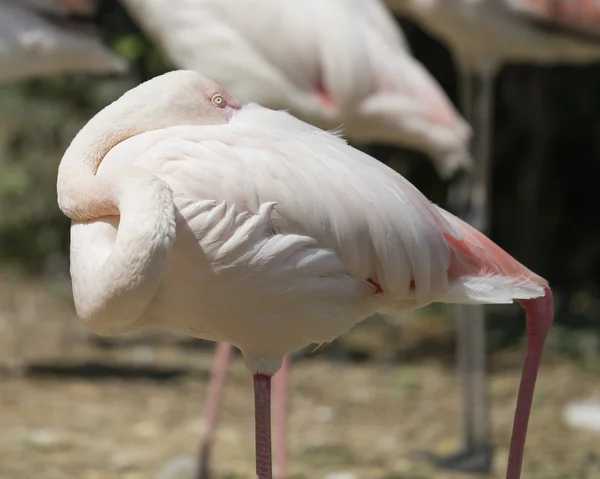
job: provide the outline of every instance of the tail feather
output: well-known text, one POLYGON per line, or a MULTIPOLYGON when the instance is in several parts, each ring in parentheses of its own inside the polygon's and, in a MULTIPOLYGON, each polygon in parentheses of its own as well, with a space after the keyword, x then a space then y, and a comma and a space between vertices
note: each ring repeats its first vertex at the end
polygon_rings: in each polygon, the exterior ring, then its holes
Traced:
POLYGON ((449 302, 472 303, 509 303, 514 300, 531 299, 544 296, 548 284, 546 280, 533 272, 517 261, 483 234, 465 222, 442 209, 438 209, 450 227, 445 237, 451 251, 451 263, 448 272, 450 287, 443 300, 449 302))
POLYGON ((530 279, 515 278, 503 276, 482 276, 480 277, 463 277, 460 281, 456 281, 450 285, 450 289, 440 298, 440 301, 451 303, 470 304, 509 304, 516 300, 522 300, 538 298, 544 296, 544 287, 530 279))

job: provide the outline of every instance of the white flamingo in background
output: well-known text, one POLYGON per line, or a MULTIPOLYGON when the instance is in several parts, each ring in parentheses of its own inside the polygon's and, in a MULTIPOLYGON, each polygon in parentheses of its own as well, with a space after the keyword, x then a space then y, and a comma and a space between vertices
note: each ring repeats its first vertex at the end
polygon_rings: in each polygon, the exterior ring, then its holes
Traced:
MULTIPOLYGON (((384 0, 391 10, 414 20, 450 47, 460 74, 462 112, 474 129, 473 155, 475 163, 470 175, 462 178, 450 187, 448 201, 451 210, 480 230, 485 232, 490 222, 489 201, 489 188, 492 180, 491 165, 494 79, 504 63, 529 63, 543 66, 562 63, 585 64, 600 60, 600 42, 590 37, 573 35, 573 33, 599 34, 600 3, 587 0, 384 0), (546 28, 551 23, 554 28, 546 28)), ((457 310, 457 336, 459 369, 463 384, 463 426, 465 438, 465 450, 440 460, 439 464, 466 470, 489 471, 491 464, 491 445, 488 388, 485 373, 485 336, 483 307, 459 306, 457 310)), ((530 195, 534 195, 539 188, 538 182, 527 186, 530 195)), ((536 172, 526 177, 538 177, 536 172)), ((531 210, 529 217, 538 213, 531 210)), ((538 167, 533 162, 530 168, 538 167)))
POLYGON ((101 74, 123 72, 126 68, 126 64, 107 49, 90 26, 83 26, 69 20, 68 15, 75 14, 81 16, 85 16, 91 13, 91 2, 87 0, 0 0, 0 82, 12 82, 27 78, 48 76, 77 71, 101 74))
MULTIPOLYGON (((343 127, 344 135, 351 141, 362 143, 380 142, 418 150, 432 157, 440 175, 446 178, 472 163, 467 149, 471 131, 434 79, 411 55, 402 32, 392 16, 380 0, 269 0, 173 0, 121 0, 131 15, 177 67, 199 71, 218 82, 242 102, 256 102, 272 109, 286 109, 299 118, 324 129, 343 127)), ((201 449, 200 478, 208 477, 209 453, 217 423, 220 398, 232 346, 220 345, 215 356, 214 370, 204 410, 206 434, 201 449)), ((287 368, 287 359, 276 383, 276 472, 283 478, 285 467, 285 437, 287 368)))
POLYGON ((426 69, 411 56, 401 30, 380 0, 302 0, 173 0, 122 0, 123 4, 148 35, 177 67, 199 71, 223 85, 242 102, 255 102, 273 109, 287 109, 298 118, 324 129, 333 129, 343 126, 345 137, 360 143, 378 142, 416 149, 429 155, 434 161, 439 173, 446 178, 471 163, 468 148, 470 129, 426 69))
POLYGON ((528 343, 519 391, 506 478, 520 478, 528 420, 545 338, 553 320, 553 299, 547 282, 520 264, 474 228, 432 204, 402 176, 375 159, 349 146, 342 138, 298 120, 286 112, 270 110, 255 104, 243 105, 215 83, 192 71, 172 71, 135 87, 92 118, 75 137, 60 162, 57 183, 58 204, 65 215, 71 219, 71 272, 76 312, 91 331, 103 335, 155 329, 236 345, 255 381, 256 471, 259 479, 271 479, 270 384, 285 355, 306 345, 331 341, 376 312, 407 312, 435 302, 476 304, 520 302, 526 310, 528 343))

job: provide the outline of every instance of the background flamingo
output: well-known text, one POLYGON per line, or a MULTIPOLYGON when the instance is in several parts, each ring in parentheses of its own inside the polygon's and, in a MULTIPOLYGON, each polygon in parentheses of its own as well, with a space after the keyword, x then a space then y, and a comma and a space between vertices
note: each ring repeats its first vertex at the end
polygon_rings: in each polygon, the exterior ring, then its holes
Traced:
POLYGON ((341 138, 303 123, 288 114, 252 105, 242 105, 218 85, 191 71, 175 71, 153 79, 133 89, 96 115, 78 134, 65 153, 59 168, 57 186, 59 207, 72 220, 71 271, 76 311, 91 330, 104 336, 145 329, 160 329, 233 344, 242 351, 247 366, 254 376, 256 427, 256 469, 259 479, 271 479, 270 404, 270 378, 280 367, 285 354, 314 342, 329 342, 376 311, 407 311, 440 301, 459 303, 505 303, 517 299, 527 311, 528 346, 519 393, 507 478, 519 479, 532 398, 544 342, 553 318, 552 297, 547 282, 521 265, 472 227, 432 204, 398 173, 346 144, 341 138))
POLYGON ((274 109, 286 109, 303 120, 325 129, 333 129, 343 126, 344 134, 352 141, 363 143, 383 143, 415 149, 430 155, 439 173, 446 177, 471 164, 468 148, 470 129, 432 77, 410 54, 403 34, 380 0, 332 0, 325 4, 318 0, 303 1, 273 0, 260 2, 224 0, 178 0, 170 3, 159 0, 121 0, 127 9, 148 35, 177 67, 201 71, 222 84, 243 102, 256 102, 274 109))
POLYGON ((76 71, 95 73, 114 73, 126 71, 126 64, 103 45, 95 30, 91 26, 71 20, 70 15, 78 15, 81 19, 91 13, 91 3, 86 0, 0 0, 0 82, 11 82, 26 78, 47 76, 76 71))
MULTIPOLYGON (((456 181, 449 191, 448 203, 451 210, 480 230, 486 231, 490 223, 489 202, 489 188, 492 181, 491 166, 491 153, 494 81, 501 66, 508 62, 522 62, 544 65, 560 63, 582 64, 596 61, 600 56, 600 44, 590 37, 574 36, 571 31, 590 33, 593 29, 590 25, 597 18, 600 8, 595 2, 552 0, 485 0, 476 2, 465 0, 386 0, 387 5, 396 13, 407 15, 450 46, 456 64, 461 75, 461 94, 462 112, 474 129, 473 155, 476 162, 471 174, 456 181), (540 22, 531 21, 537 18, 556 27, 549 29, 540 22)), ((491 445, 488 388, 485 375, 485 337, 483 308, 459 306, 457 310, 457 335, 459 366, 463 383, 463 425, 465 441, 465 449, 438 462, 442 465, 465 470, 489 471, 491 464, 491 445)), ((537 210, 525 215, 531 221, 535 221, 537 210)), ((528 190, 540 188, 538 183, 528 186, 528 190)))

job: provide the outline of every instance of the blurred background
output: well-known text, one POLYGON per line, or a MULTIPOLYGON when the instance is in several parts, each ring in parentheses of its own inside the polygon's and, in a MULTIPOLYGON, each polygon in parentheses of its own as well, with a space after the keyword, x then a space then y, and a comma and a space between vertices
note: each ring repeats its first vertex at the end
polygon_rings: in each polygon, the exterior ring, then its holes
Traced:
MULTIPOLYGON (((210 368, 212 343, 165 335, 136 335, 106 339, 88 334, 74 315, 68 272, 69 224, 56 205, 56 171, 62 155, 77 131, 100 109, 132 87, 174 67, 116 0, 97 1, 91 20, 104 44, 129 66, 127 71, 111 73, 69 72, 47 77, 4 81, 0 89, 0 478, 151 478, 172 458, 196 454, 202 428, 200 414, 210 368)), ((600 434, 570 427, 563 418, 563 408, 568 402, 600 394, 600 196, 596 196, 600 165, 600 65, 541 67, 523 64, 502 66, 493 94, 495 107, 492 158, 491 218, 488 235, 508 252, 551 282, 556 300, 556 318, 546 352, 534 406, 524 472, 528 479, 600 478, 600 434)), ((454 321, 445 305, 435 305, 405 318, 372 318, 332 344, 296 361, 292 377, 289 445, 292 477, 324 477, 337 472, 378 479, 465 478, 467 474, 439 469, 413 454, 420 451, 451 453, 461 445, 460 388, 455 369, 456 346, 454 321)), ((488 369, 491 383, 493 441, 496 453, 490 478, 503 475, 523 349, 525 325, 522 310, 515 307, 489 307, 486 324, 488 369)), ((221 423, 214 449, 215 477, 250 477, 254 465, 251 379, 237 356, 225 392, 221 423)), ((458 76, 449 47, 412 20, 397 16, 414 56, 424 65, 456 105, 458 98, 458 76)), ((426 155, 385 145, 358 146, 403 174, 435 203, 445 206, 449 181, 441 180, 426 155)))

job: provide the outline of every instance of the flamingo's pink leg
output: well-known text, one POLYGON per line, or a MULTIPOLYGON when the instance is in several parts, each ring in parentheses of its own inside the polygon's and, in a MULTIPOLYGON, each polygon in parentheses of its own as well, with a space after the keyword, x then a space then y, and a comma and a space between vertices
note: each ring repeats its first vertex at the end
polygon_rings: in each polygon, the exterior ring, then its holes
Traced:
POLYGON ((255 421, 256 457, 256 473, 258 479, 272 479, 271 435, 271 397, 271 376, 260 374, 254 374, 255 421))
POLYGON ((287 473, 287 446, 288 412, 288 395, 290 367, 291 360, 289 355, 285 355, 281 368, 273 378, 275 408, 274 409, 275 435, 274 445, 275 447, 274 453, 275 461, 275 479, 286 479, 287 473))
POLYGON ((214 357, 210 380, 203 413, 205 430, 201 448, 197 479, 209 479, 210 472, 209 463, 212 444, 219 418, 219 412, 221 399, 232 351, 232 345, 225 343, 219 343, 214 357))

